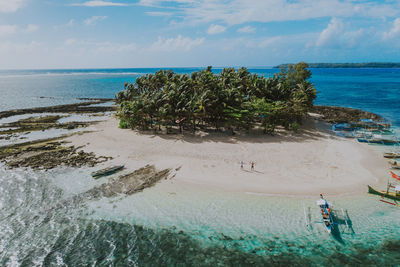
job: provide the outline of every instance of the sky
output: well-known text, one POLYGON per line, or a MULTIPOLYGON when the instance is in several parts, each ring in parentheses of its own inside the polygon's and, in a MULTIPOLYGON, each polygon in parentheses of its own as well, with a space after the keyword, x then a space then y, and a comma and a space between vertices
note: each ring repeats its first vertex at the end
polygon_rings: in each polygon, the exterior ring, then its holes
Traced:
POLYGON ((219 0, 9 0, 0 0, 0 69, 102 68, 167 67, 241 66, 252 67, 272 66, 280 63, 312 62, 400 62, 400 0, 219 0))

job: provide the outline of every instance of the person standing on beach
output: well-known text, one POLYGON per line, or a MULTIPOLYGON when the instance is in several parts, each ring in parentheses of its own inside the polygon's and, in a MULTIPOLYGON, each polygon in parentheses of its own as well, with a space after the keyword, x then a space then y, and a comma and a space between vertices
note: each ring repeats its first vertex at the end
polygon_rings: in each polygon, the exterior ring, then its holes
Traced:
POLYGON ((252 160, 251 165, 251 171, 254 171, 254 166, 255 164, 252 160))
POLYGON ((243 166, 244 164, 242 160, 240 163, 241 170, 243 170, 243 166))

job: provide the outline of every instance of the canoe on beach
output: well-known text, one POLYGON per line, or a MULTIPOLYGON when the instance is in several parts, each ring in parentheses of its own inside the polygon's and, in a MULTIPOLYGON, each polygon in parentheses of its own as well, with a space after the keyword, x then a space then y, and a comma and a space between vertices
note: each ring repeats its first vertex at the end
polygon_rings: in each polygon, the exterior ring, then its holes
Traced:
POLYGON ((115 165, 117 166, 113 166, 96 171, 91 173, 91 176, 96 179, 101 177, 104 176, 110 175, 118 171, 123 169, 124 167, 124 165, 115 165))
POLYGON ((389 160, 388 162, 391 166, 392 169, 400 169, 400 162, 399 162, 395 160, 389 160))
POLYGON ((397 185, 395 188, 395 192, 389 192, 388 190, 384 191, 380 190, 377 190, 368 185, 368 193, 377 195, 391 199, 396 200, 400 200, 400 194, 398 190, 399 189, 397 185))
POLYGON ((392 159, 396 158, 400 158, 400 153, 398 152, 385 152, 383 156, 386 158, 390 158, 392 159))

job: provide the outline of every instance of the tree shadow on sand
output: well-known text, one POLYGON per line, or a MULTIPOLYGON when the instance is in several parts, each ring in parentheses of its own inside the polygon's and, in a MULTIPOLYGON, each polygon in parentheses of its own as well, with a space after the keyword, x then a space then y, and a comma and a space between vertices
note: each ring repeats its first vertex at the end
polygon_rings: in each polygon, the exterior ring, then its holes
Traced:
POLYGON ((235 131, 233 136, 231 130, 223 130, 217 131, 210 129, 204 129, 195 133, 188 131, 181 133, 177 130, 167 134, 164 132, 156 132, 151 130, 145 131, 136 131, 142 135, 146 135, 152 138, 158 137, 167 140, 172 140, 178 142, 194 143, 192 144, 210 142, 235 144, 240 142, 253 143, 276 143, 299 142, 309 142, 328 138, 333 139, 343 139, 337 136, 332 132, 330 124, 329 124, 316 120, 310 118, 305 121, 298 132, 289 131, 282 128, 277 128, 276 132, 273 135, 264 133, 262 129, 254 129, 248 132, 244 131, 235 131))

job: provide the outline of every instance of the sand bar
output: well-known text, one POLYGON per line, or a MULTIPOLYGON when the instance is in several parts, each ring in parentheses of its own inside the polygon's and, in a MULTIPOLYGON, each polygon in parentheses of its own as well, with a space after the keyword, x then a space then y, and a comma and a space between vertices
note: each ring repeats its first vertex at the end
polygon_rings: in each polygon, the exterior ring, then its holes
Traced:
POLYGON ((91 127, 94 132, 69 137, 66 141, 71 141, 73 145, 78 146, 85 145, 84 150, 99 155, 115 157, 109 164, 125 164, 127 168, 133 170, 153 163, 158 169, 167 168, 180 168, 173 180, 177 187, 181 184, 210 188, 225 191, 233 191, 254 194, 293 196, 309 196, 321 193, 330 194, 365 194, 367 189, 366 184, 376 185, 385 183, 388 176, 388 168, 386 160, 382 157, 382 153, 367 145, 359 143, 355 140, 336 137, 329 130, 329 125, 310 118, 298 134, 281 134, 274 136, 259 135, 249 136, 231 136, 215 133, 204 136, 154 134, 148 133, 144 134, 131 130, 118 128, 118 119, 111 117, 91 127), (250 171, 250 161, 255 161, 255 171, 250 171), (242 160, 245 164, 243 170, 239 167, 242 160))

